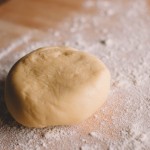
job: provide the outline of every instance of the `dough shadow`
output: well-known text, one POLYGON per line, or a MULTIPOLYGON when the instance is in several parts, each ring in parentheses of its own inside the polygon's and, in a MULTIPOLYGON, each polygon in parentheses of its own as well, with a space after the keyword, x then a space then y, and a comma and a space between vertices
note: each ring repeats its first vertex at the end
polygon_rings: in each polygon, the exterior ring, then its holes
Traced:
POLYGON ((15 122, 16 125, 16 123, 9 113, 6 107, 4 99, 4 93, 5 79, 1 80, 0 81, 0 126, 3 125, 13 126, 15 122))
POLYGON ((9 1, 10 0, 0 0, 0 5, 5 3, 9 1))

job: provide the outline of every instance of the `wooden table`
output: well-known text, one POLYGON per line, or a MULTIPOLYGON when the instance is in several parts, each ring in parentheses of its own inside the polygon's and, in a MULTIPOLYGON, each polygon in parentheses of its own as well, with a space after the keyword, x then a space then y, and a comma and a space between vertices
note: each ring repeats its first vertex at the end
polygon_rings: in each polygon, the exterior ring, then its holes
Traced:
POLYGON ((135 149, 139 148, 148 149, 150 148, 149 142, 150 138, 148 127, 150 124, 148 112, 150 112, 149 101, 149 86, 150 80, 149 76, 150 72, 149 66, 150 54, 150 0, 114 0, 110 1, 102 0, 18 0, 0 0, 0 150, 14 150, 47 149, 62 149, 66 150, 71 149, 80 149, 85 150, 94 149, 135 149), (49 46, 62 45, 71 46, 91 53, 102 59, 109 68, 112 75, 112 82, 110 95, 106 104, 93 116, 81 124, 69 127, 52 127, 41 129, 30 129, 23 127, 15 122, 8 113, 5 105, 3 96, 4 90, 4 82, 8 72, 11 67, 20 57, 37 48, 51 45, 49 46), (138 132, 133 129, 133 124, 137 125, 138 132), (136 140, 137 136, 141 143, 136 140), (143 140, 141 136, 147 137, 143 140), (144 125, 144 129, 140 128, 144 125))

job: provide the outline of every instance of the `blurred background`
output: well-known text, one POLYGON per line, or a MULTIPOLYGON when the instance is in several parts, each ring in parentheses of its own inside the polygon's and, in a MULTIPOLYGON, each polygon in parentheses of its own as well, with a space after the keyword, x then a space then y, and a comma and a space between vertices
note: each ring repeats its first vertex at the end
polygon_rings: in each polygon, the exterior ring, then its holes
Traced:
POLYGON ((31 150, 35 149, 43 150, 58 149, 62 150, 77 149, 86 150, 125 149, 142 149, 146 150, 150 149, 150 90, 149 86, 150 82, 150 16, 150 0, 63 0, 0 0, 0 150, 31 150), (94 54, 106 64, 110 70, 112 76, 111 89, 110 95, 106 104, 88 120, 79 125, 68 127, 52 127, 41 129, 30 129, 23 127, 15 122, 8 113, 5 105, 3 96, 4 90, 4 82, 8 72, 12 66, 18 59, 31 51, 44 46, 69 46, 94 54))

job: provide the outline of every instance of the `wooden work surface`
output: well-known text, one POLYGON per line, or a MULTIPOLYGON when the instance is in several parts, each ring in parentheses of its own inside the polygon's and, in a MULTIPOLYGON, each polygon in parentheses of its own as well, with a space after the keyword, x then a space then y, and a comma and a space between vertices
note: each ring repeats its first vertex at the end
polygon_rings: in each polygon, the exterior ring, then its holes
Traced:
POLYGON ((80 150, 119 149, 127 150, 132 149, 142 149, 146 150, 150 149, 150 87, 149 89, 150 81, 150 2, 149 0, 71 0, 0 0, 0 150, 33 150, 48 150, 52 149, 65 150, 82 149, 80 150), (7 111, 4 101, 4 82, 8 72, 14 63, 21 57, 37 48, 45 46, 54 46, 56 45, 64 45, 74 47, 81 50, 86 51, 95 55, 103 61, 109 67, 112 77, 111 90, 107 101, 103 107, 96 112, 96 114, 81 124, 68 127, 52 127, 41 129, 29 129, 20 125, 13 120, 7 111))
POLYGON ((29 28, 38 29, 48 29, 48 28, 57 26, 60 22, 68 16, 74 11, 81 11, 81 4, 83 0, 78 1, 62 0, 46 0, 42 1, 38 0, 11 0, 1 5, 0 15, 1 19, 2 20, 7 21, 22 26, 29 28))

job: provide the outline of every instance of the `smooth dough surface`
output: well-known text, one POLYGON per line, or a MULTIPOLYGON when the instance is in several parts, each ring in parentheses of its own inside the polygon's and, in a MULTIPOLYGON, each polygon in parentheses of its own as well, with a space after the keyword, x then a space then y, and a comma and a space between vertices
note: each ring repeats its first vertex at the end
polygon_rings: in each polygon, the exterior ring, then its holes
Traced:
POLYGON ((5 99, 6 105, 9 111, 16 121, 25 126, 30 127, 36 127, 40 128, 52 125, 70 125, 78 123, 86 119, 92 115, 105 101, 107 97, 109 91, 110 85, 110 74, 108 70, 104 64, 100 60, 94 56, 90 54, 67 47, 45 47, 34 51, 22 58, 13 66, 9 73, 7 77, 5 89, 5 99))

